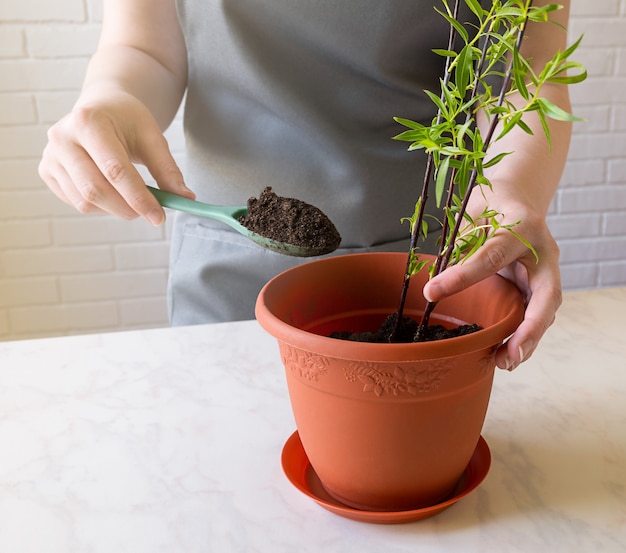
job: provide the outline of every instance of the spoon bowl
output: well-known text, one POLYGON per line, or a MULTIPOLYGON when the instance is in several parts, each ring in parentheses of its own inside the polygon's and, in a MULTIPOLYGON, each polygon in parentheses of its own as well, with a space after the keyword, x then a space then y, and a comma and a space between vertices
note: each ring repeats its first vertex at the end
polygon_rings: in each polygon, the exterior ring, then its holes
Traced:
POLYGON ((212 219, 224 223, 254 242, 263 247, 281 254, 298 257, 310 257, 324 255, 335 250, 327 247, 307 247, 274 240, 253 232, 240 223, 239 219, 247 215, 249 209, 245 206, 218 206, 194 200, 149 186, 148 189, 162 206, 198 216, 212 219))

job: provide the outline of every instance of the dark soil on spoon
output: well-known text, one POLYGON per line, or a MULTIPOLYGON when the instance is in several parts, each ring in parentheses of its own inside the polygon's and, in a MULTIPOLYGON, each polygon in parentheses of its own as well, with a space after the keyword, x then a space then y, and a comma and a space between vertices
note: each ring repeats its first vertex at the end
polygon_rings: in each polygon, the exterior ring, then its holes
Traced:
MULTIPOLYGON (((404 316, 401 321, 394 343, 428 342, 461 336, 473 333, 483 328, 476 324, 468 324, 462 325, 452 328, 447 328, 442 325, 428 325, 418 337, 417 332, 420 324, 412 318, 404 316)), ((393 313, 387 317, 377 331, 357 333, 353 333, 349 331, 334 332, 329 337, 351 341, 375 343, 389 343, 392 332, 394 328, 397 317, 397 313, 393 313)))
POLYGON ((332 222, 320 209, 297 199, 282 197, 275 194, 270 187, 266 187, 262 192, 259 198, 250 198, 247 203, 248 215, 240 218, 240 223, 250 230, 266 238, 300 247, 328 252, 334 251, 339 245, 341 241, 341 236, 332 222))

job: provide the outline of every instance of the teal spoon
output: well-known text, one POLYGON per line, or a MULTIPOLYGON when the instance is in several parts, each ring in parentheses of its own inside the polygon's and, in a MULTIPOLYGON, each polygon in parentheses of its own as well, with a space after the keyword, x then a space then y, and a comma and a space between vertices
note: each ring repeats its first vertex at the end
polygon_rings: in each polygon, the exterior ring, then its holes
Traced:
POLYGON ((301 257, 309 257, 323 255, 331 252, 326 248, 304 247, 274 240, 251 231, 239 222, 239 218, 248 214, 247 206, 219 206, 196 201, 165 191, 149 186, 147 187, 157 200, 161 206, 173 209, 191 214, 216 220, 229 226, 262 247, 286 255, 301 257))

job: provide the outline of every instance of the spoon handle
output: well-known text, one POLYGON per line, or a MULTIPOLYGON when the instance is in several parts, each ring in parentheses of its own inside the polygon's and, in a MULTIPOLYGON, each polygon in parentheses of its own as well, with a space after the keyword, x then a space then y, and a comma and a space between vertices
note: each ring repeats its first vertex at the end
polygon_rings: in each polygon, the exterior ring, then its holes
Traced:
POLYGON ((149 186, 148 190, 153 194, 161 206, 203 217, 214 219, 229 225, 240 232, 246 230, 237 220, 248 212, 246 206, 218 206, 201 202, 149 186))

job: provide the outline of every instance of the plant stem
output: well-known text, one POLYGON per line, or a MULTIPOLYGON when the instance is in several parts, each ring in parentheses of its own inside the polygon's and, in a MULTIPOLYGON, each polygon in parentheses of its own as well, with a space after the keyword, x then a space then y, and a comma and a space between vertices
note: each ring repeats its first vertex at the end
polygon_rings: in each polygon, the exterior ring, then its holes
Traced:
MULTIPOLYGON (((456 216, 455 225, 447 242, 450 246, 443 248, 446 240, 442 240, 434 271, 433 276, 441 274, 448 266, 453 250, 453 246, 458 236, 471 194, 476 185, 479 170, 474 165, 469 181, 468 188, 463 198, 461 206, 456 216)), ((510 87, 513 69, 513 60, 511 60, 507 68, 498 99, 497 106, 502 107, 506 94, 510 87)), ((436 305, 436 302, 427 302, 416 335, 416 339, 424 335, 425 330, 429 323, 430 317, 436 305)), ((483 152, 487 151, 493 139, 494 134, 500 119, 498 111, 492 117, 483 145, 483 152)), ((516 40, 515 50, 519 51, 528 19, 526 18, 519 30, 516 40)), ((450 180, 450 190, 453 186, 454 172, 450 180)), ((449 202, 452 194, 448 194, 449 202)), ((484 44, 483 55, 486 50, 484 44)), ((531 0, 529 7, 533 4, 531 0)))
MULTIPOLYGON (((410 241, 409 252, 413 252, 416 248, 422 230, 422 226, 431 183, 434 162, 432 152, 427 155, 426 165, 421 194, 422 201, 419 210, 417 219, 412 229, 410 241)), ((403 315, 410 281, 410 268, 412 254, 410 253, 408 257, 400 298, 399 307, 397 311, 397 317, 391 333, 388 341, 393 342, 396 338, 403 315)), ((450 57, 446 58, 444 74, 444 86, 447 86, 450 78, 450 57)), ((452 50, 457 32, 451 24, 449 34, 448 49, 452 50)), ((457 19, 461 0, 455 0, 453 11, 453 17, 457 19)), ((441 121, 442 113, 438 111, 436 121, 438 125, 441 121)), ((445 97, 442 91, 441 98, 445 97)))

